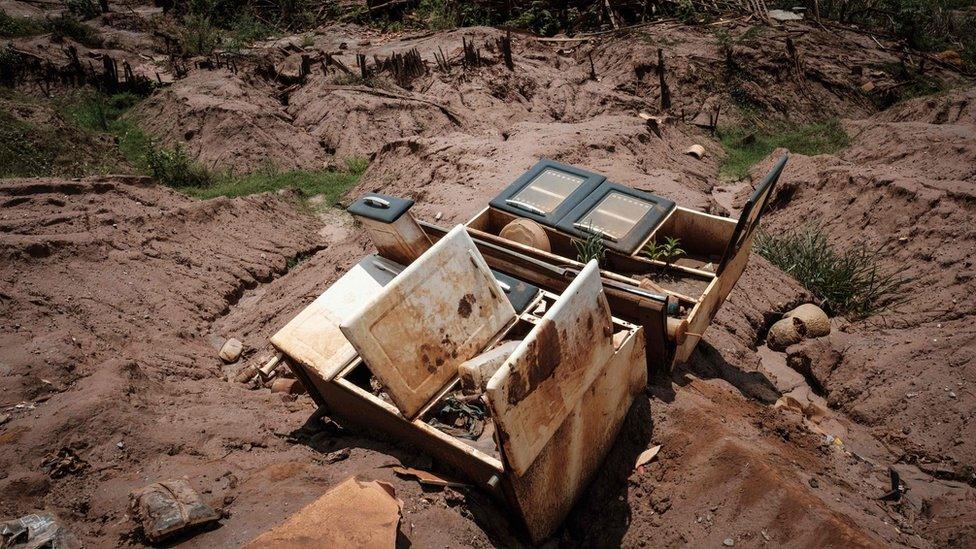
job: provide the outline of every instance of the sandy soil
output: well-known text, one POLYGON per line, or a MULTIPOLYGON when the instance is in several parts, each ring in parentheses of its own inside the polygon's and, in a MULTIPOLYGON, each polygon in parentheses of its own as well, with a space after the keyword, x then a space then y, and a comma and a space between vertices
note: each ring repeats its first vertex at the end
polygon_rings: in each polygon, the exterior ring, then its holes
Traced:
MULTIPOLYGON (((744 546, 972 546, 976 541, 973 323, 974 88, 907 103, 877 115, 858 87, 867 79, 889 79, 876 67, 897 58, 860 35, 802 26, 790 33, 804 57, 801 81, 782 47, 788 29, 753 30, 739 23, 728 25, 749 80, 740 83, 757 104, 798 121, 829 113, 843 116, 854 145, 834 156, 792 158, 765 227, 777 231, 820 220, 840 245, 864 240, 887 251, 885 266, 912 277, 904 303, 888 312, 853 323, 835 318, 833 334, 774 354, 763 345, 768 325, 811 296, 780 271, 756 256, 689 363, 658 379, 635 406, 605 466, 554 538, 566 546, 720 545, 727 537, 744 546), (823 418, 772 406, 786 392, 822 407, 823 418), (897 470, 911 490, 898 504, 878 500, 889 488, 889 466, 897 470), (664 445, 659 460, 635 472, 634 457, 653 443, 664 445)), ((426 491, 392 473, 393 463, 436 468, 422 453, 367 434, 335 430, 316 416, 313 401, 233 382, 236 372, 269 353, 268 338, 370 248, 346 214, 333 210, 316 217, 302 212, 284 194, 197 202, 139 177, 110 176, 77 180, 0 180, 0 377, 2 381, 0 440, 0 517, 15 517, 35 509, 53 509, 91 546, 143 544, 126 510, 129 492, 156 480, 183 476, 225 515, 218 527, 178 541, 189 546, 226 546, 248 541, 353 473, 390 481, 405 504, 400 531, 415 546, 515 546, 527 543, 516 521, 477 490, 426 491), (76 473, 51 478, 41 463, 62 448, 70 448, 84 463, 76 473), (229 336, 245 341, 244 360, 223 366, 215 352, 229 336)), ((151 97, 133 116, 162 140, 182 140, 210 166, 245 171, 266 162, 312 170, 351 155, 370 155, 373 162, 349 197, 373 189, 417 199, 416 215, 448 225, 465 220, 540 156, 571 162, 701 210, 724 213, 743 201, 748 185, 735 192, 717 186, 720 147, 691 123, 703 106, 727 101, 721 53, 714 32, 668 24, 588 45, 543 43, 516 37, 516 74, 497 64, 475 70, 428 74, 390 98, 317 72, 297 87, 276 84, 247 71, 197 71, 151 97), (658 93, 653 71, 657 47, 667 48, 675 117, 657 136, 636 113, 657 111, 658 93), (703 161, 681 154, 694 141, 709 150, 703 161), (599 80, 588 79, 590 50, 599 80)), ((310 50, 334 53, 351 66, 353 53, 384 55, 416 46, 430 60, 438 46, 457 60, 462 35, 486 41, 500 33, 483 28, 386 38, 350 26, 319 30, 310 50)), ((259 51, 285 73, 295 67, 295 54, 282 39, 259 51)))

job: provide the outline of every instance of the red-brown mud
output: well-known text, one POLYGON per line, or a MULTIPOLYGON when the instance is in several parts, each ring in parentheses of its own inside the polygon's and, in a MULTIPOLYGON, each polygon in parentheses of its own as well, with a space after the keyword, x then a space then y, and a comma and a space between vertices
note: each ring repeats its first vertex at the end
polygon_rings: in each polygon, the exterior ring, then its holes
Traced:
MULTIPOLYGON (((564 545, 718 545, 729 538, 744 546, 966 546, 976 543, 973 311, 974 142, 973 87, 909 102, 879 114, 860 88, 864 82, 891 83, 883 67, 898 58, 866 36, 801 24, 785 29, 726 24, 741 77, 731 78, 715 31, 669 23, 584 43, 552 44, 516 36, 514 74, 501 65, 425 75, 394 96, 317 71, 294 89, 249 73, 196 70, 148 99, 132 117, 163 142, 181 141, 210 168, 244 171, 269 163, 285 168, 317 169, 354 155, 371 157, 371 166, 346 199, 373 190, 415 198, 418 217, 448 226, 465 220, 541 156, 572 163, 704 211, 733 214, 747 194, 718 187, 721 149, 705 130, 689 123, 718 103, 734 119, 726 86, 738 86, 737 96, 781 119, 811 120, 827 114, 842 116, 853 145, 835 155, 792 157, 764 227, 775 232, 819 221, 840 247, 863 241, 883 249, 883 266, 910 277, 902 304, 861 321, 834 319, 832 335, 795 346, 773 359, 763 344, 766 329, 781 314, 812 297, 794 281, 756 255, 689 363, 658 379, 634 406, 610 457, 554 539, 564 545), (658 113, 656 48, 664 47, 674 106, 659 135, 637 113, 658 113), (795 388, 820 391, 827 417, 817 421, 772 403, 795 388), (888 489, 891 466, 911 489, 898 503, 878 500, 888 489), (634 471, 634 457, 652 444, 664 445, 657 460, 634 471), (784 52, 788 33, 803 57, 802 75, 784 52), (805 365, 804 380, 776 368, 787 362, 805 365), (708 150, 702 161, 682 153, 694 142, 708 150), (590 79, 589 53, 598 79, 590 79)), ((197 201, 138 177, 108 176, 82 179, 17 179, 0 181, 0 384, 0 413, 11 417, 0 425, 0 516, 15 517, 40 508, 57 512, 76 535, 91 546, 142 544, 127 511, 128 492, 158 480, 183 476, 225 515, 218 528, 180 540, 195 547, 245 543, 354 473, 391 482, 404 502, 401 534, 415 546, 512 546, 527 543, 516 519, 477 490, 428 491, 393 474, 390 465, 436 468, 420 450, 367 434, 338 430, 318 417, 310 397, 278 394, 232 381, 237 371, 269 353, 268 338, 371 248, 347 215, 334 209, 312 216, 283 194, 197 201), (65 447, 85 463, 63 475, 45 472, 43 462, 65 447), (230 336, 245 342, 244 360, 226 367, 216 351, 230 336)), ((502 33, 482 28, 390 38, 345 25, 318 30, 308 51, 334 53, 351 67, 354 53, 383 55, 416 47, 429 62, 439 46, 456 61, 463 36, 486 42, 502 33)), ((257 47, 285 75, 296 67, 295 37, 257 47)), ((58 56, 34 38, 19 45, 58 56)), ((773 158, 752 170, 755 182, 773 158)))

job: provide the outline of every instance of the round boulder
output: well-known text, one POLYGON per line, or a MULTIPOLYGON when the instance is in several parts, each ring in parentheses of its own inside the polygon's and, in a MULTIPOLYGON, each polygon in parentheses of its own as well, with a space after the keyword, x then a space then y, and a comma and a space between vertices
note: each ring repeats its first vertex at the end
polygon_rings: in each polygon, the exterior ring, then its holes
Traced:
POLYGON ((830 324, 828 316, 821 308, 814 304, 808 303, 800 306, 787 313, 786 317, 794 319, 797 331, 802 335, 809 338, 813 338, 825 336, 830 333, 830 324))
POLYGON ((783 351, 791 345, 798 343, 803 339, 803 335, 797 330, 797 323, 794 318, 787 317, 778 321, 772 325, 767 336, 766 344, 771 350, 778 351, 783 351))

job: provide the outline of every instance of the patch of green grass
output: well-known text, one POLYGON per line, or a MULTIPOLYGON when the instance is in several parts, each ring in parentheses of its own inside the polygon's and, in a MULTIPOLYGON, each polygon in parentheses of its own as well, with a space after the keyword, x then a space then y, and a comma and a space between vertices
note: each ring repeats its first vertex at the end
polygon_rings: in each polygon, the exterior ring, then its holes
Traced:
POLYGON ((823 229, 816 226, 809 226, 804 229, 774 236, 761 232, 757 235, 754 246, 758 253, 796 279, 805 287, 823 301, 824 307, 830 314, 841 314, 854 319, 866 317, 901 301, 900 289, 908 280, 893 273, 882 270, 880 266, 880 253, 861 244, 840 252, 831 246, 823 229))
POLYGON ((101 47, 102 41, 98 32, 90 26, 80 21, 69 13, 45 20, 53 41, 62 41, 67 37, 85 46, 92 48, 96 48, 101 47))
POLYGON ((94 91, 81 91, 54 99, 33 98, 9 89, 0 89, 0 176, 81 176, 128 169, 121 158, 115 153, 113 139, 106 139, 106 134, 112 135, 119 144, 127 142, 121 136, 126 136, 131 125, 117 119, 138 97, 127 94, 109 97, 94 91))
POLYGON ((747 175, 749 168, 764 158, 778 147, 784 147, 794 153, 812 155, 833 153, 848 146, 851 140, 837 119, 803 125, 790 125, 782 122, 770 127, 761 128, 755 125, 742 127, 722 128, 717 132, 726 153, 726 157, 721 168, 721 175, 728 178, 739 179, 747 175))
POLYGON ((43 19, 10 16, 4 11, 0 9, 0 37, 5 38, 11 38, 38 35, 48 32, 48 28, 43 19))
POLYGON ((176 187, 181 191, 198 198, 208 199, 220 196, 235 197, 267 192, 274 192, 288 188, 298 190, 305 199, 321 195, 323 200, 318 204, 326 207, 335 205, 345 192, 357 183, 361 174, 346 170, 320 170, 316 171, 296 170, 283 171, 273 167, 266 168, 241 176, 226 174, 213 176, 213 182, 208 185, 176 187))
POLYGON ((113 136, 122 155, 131 166, 142 172, 148 172, 147 157, 151 142, 149 136, 129 120, 122 116, 138 103, 142 99, 137 95, 125 92, 109 96, 95 90, 83 90, 56 100, 57 109, 67 120, 84 130, 95 133, 106 133, 113 136))
POLYGON ((275 34, 274 29, 263 22, 250 15, 244 15, 237 19, 230 30, 227 48, 231 51, 239 51, 244 48, 249 46, 256 41, 265 39, 275 34))
POLYGON ((68 13, 47 19, 9 16, 5 11, 0 10, 0 38, 12 38, 45 34, 50 33, 54 41, 62 41, 67 37, 89 47, 100 47, 102 42, 99 33, 92 27, 82 22, 72 14, 68 13))
POLYGON ((4 111, 0 111, 0 177, 38 177, 52 174, 54 161, 58 154, 56 147, 55 135, 51 132, 40 131, 33 125, 18 119, 4 111))

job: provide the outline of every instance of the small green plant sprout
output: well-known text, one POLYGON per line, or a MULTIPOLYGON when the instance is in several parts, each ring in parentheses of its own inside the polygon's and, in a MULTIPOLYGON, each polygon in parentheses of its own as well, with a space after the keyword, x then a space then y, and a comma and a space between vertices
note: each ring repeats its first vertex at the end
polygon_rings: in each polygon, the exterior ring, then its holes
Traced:
POLYGON ((649 242, 643 249, 641 253, 650 260, 663 261, 668 266, 685 254, 684 250, 680 248, 680 239, 676 237, 665 237, 665 244, 660 244, 655 241, 649 242))
POLYGON ((596 259, 598 263, 602 263, 605 253, 605 249, 603 241, 603 237, 600 232, 593 230, 588 227, 586 231, 586 236, 584 240, 573 240, 574 245, 577 249, 578 255, 577 259, 582 263, 588 263, 591 259, 596 259))

